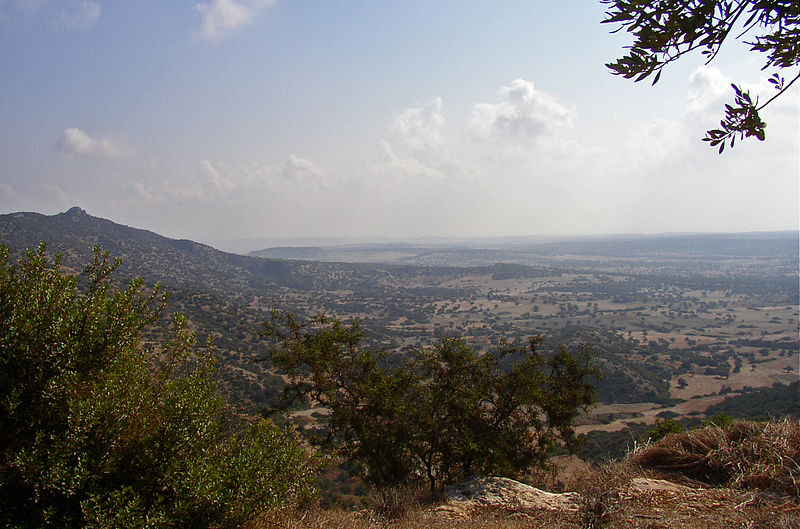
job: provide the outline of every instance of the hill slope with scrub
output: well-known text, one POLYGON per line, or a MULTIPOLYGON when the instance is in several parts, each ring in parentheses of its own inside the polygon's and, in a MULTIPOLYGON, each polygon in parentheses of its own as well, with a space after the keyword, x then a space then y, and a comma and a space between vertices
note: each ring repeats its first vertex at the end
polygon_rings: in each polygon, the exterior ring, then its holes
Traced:
MULTIPOLYGON (((420 345, 433 345, 444 337, 463 339, 480 351, 492 348, 502 341, 524 343, 533 335, 543 335, 548 345, 593 345, 603 377, 597 384, 599 401, 624 405, 649 402, 661 407, 701 396, 690 411, 718 403, 715 396, 745 394, 753 388, 792 383, 797 379, 796 361, 798 352, 797 235, 790 233, 629 238, 631 246, 625 252, 625 239, 559 243, 495 245, 427 250, 432 262, 451 265, 370 264, 268 259, 229 254, 195 242, 171 239, 92 216, 77 207, 61 214, 13 213, 0 216, 0 239, 17 255, 46 241, 50 254, 61 253, 64 268, 79 273, 96 243, 122 261, 116 274, 121 284, 137 276, 149 283, 160 283, 172 296, 167 312, 182 311, 202 342, 210 335, 215 337, 222 375, 231 391, 263 406, 275 401, 281 382, 261 360, 267 349, 257 333, 273 307, 307 317, 322 313, 343 319, 358 319, 374 345, 403 357, 420 345), (483 264, 461 259, 477 255, 483 264)), ((648 416, 613 412, 623 421, 654 421, 648 416)))

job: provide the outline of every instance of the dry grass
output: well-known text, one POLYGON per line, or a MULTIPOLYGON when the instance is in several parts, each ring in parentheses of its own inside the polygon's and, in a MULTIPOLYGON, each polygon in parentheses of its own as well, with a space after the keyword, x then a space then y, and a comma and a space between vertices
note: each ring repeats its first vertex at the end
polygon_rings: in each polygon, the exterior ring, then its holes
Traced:
POLYGON ((785 420, 781 422, 754 423, 750 422, 737 422, 726 429, 711 427, 671 435, 637 451, 629 457, 629 462, 642 468, 678 474, 709 484, 719 485, 723 484, 731 488, 767 491, 800 499, 800 422, 785 420))
POLYGON ((452 529, 456 527, 466 529, 520 529, 524 528, 547 529, 577 529, 583 527, 577 516, 557 513, 545 513, 535 517, 505 512, 487 512, 476 516, 455 519, 450 517, 432 515, 424 509, 406 512, 401 518, 389 518, 378 516, 372 511, 352 511, 334 510, 313 510, 302 512, 285 512, 275 513, 259 522, 253 528, 264 529, 382 529, 389 527, 399 529, 452 529))
MULTIPOLYGON (((450 516, 434 511, 438 501, 419 491, 395 491, 373 502, 373 508, 359 511, 313 508, 300 511, 276 511, 253 524, 249 529, 373 529, 390 527, 400 529, 518 529, 595 529, 600 528, 657 529, 678 527, 692 529, 740 528, 747 529, 800 529, 800 424, 797 420, 768 423, 735 423, 726 430, 711 427, 673 435, 633 452, 625 460, 585 471, 567 483, 567 489, 582 494, 584 501, 579 513, 539 511, 533 514, 516 511, 513 505, 470 516, 450 516)), ((534 476, 543 484, 552 480, 551 476, 534 476)))

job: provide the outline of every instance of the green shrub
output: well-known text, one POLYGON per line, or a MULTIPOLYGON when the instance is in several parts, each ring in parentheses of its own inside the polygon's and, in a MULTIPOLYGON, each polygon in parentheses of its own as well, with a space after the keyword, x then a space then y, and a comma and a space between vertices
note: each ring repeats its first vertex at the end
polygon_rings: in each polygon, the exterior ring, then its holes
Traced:
POLYGON ((646 443, 651 443, 659 440, 671 434, 680 433, 685 431, 684 427, 674 418, 669 417, 664 419, 657 418, 653 428, 646 432, 642 439, 646 443))
POLYGON ((384 489, 425 480, 432 490, 474 474, 516 477, 530 469, 544 465, 551 449, 559 442, 572 447, 577 443, 572 423, 579 410, 585 409, 593 402, 594 388, 587 380, 596 373, 589 364, 590 352, 585 348, 576 356, 562 346, 548 356, 540 353, 541 338, 532 338, 528 347, 507 346, 479 355, 458 339, 445 338, 438 346, 416 350, 408 360, 395 367, 387 367, 383 356, 362 346, 365 336, 358 326, 323 316, 302 322, 289 315, 275 313, 272 321, 265 323, 264 336, 277 342, 271 354, 273 365, 288 373, 287 396, 315 401, 330 409, 330 427, 321 442, 360 466, 367 481, 384 489))
POLYGON ((8 262, 9 250, 0 245, 0 525, 7 527, 106 527, 110 528, 179 527, 236 527, 264 511, 290 500, 299 501, 312 492, 313 464, 306 451, 294 437, 265 422, 247 424, 226 410, 213 379, 214 361, 209 350, 195 353, 194 338, 181 315, 174 318, 171 338, 159 346, 145 350, 139 343, 142 330, 155 322, 167 303, 158 286, 146 291, 139 280, 112 294, 108 279, 118 263, 110 264, 107 255, 96 248, 94 260, 77 280, 61 271, 58 256, 50 262, 42 245, 15 265, 8 262))

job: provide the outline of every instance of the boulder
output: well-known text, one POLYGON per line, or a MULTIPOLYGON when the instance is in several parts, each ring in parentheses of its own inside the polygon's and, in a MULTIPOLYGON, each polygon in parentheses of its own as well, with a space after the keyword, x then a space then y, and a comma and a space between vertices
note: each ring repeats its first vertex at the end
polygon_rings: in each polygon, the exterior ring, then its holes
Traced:
POLYGON ((469 516, 484 511, 490 511, 510 513, 530 513, 541 510, 567 512, 576 512, 581 508, 582 498, 580 494, 572 492, 564 493, 550 493, 508 478, 496 477, 473 477, 466 481, 446 488, 446 503, 436 508, 435 511, 441 514, 455 516, 469 516))

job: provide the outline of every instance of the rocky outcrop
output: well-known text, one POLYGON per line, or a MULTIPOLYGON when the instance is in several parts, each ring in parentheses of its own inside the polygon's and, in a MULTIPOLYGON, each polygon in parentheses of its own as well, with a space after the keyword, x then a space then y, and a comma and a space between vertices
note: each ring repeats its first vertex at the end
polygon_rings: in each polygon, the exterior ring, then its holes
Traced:
POLYGON ((456 517, 466 517, 486 511, 512 513, 532 513, 538 511, 576 512, 581 508, 582 498, 578 493, 571 492, 558 494, 544 491, 508 478, 496 477, 474 477, 462 483, 446 487, 446 503, 434 509, 434 513, 456 517))

